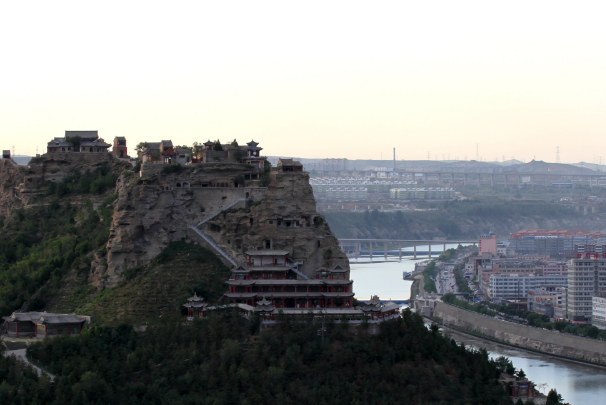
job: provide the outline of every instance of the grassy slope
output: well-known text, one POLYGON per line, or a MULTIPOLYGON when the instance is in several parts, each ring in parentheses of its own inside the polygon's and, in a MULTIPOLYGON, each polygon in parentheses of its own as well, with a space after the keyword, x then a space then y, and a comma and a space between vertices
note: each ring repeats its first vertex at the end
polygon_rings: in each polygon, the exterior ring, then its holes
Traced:
POLYGON ((227 289, 225 282, 229 277, 230 271, 209 251, 197 245, 183 242, 173 242, 150 264, 127 270, 126 280, 117 287, 79 298, 75 296, 63 301, 64 308, 79 306, 77 313, 92 316, 94 322, 110 325, 122 322, 137 324, 152 322, 163 314, 172 315, 181 313, 182 304, 195 292, 209 302, 215 303, 227 289), (87 303, 79 307, 83 302, 87 303))

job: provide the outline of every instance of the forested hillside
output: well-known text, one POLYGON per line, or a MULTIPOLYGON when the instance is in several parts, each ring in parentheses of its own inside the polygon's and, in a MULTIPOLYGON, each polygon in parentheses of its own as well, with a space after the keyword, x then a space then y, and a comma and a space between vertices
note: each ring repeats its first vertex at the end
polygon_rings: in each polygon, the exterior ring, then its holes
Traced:
POLYGON ((56 294, 63 285, 68 274, 75 278, 82 277, 86 280, 94 251, 103 250, 108 238, 113 211, 114 194, 103 199, 95 210, 92 200, 84 198, 76 206, 68 199, 53 199, 48 204, 27 209, 21 208, 13 210, 10 218, 2 218, 0 230, 0 314, 8 315, 28 301, 28 310, 39 310, 45 307, 48 300, 56 294))
POLYGON ((364 213, 344 212, 324 212, 325 217, 332 231, 340 238, 383 238, 406 239, 431 239, 435 237, 460 238, 476 238, 479 234, 492 231, 501 236, 506 236, 510 233, 522 229, 536 228, 549 229, 584 229, 589 231, 606 229, 606 216, 599 214, 585 216, 569 207, 542 201, 507 201, 495 198, 491 199, 456 201, 437 204, 434 210, 422 211, 389 212, 369 211, 364 213))
POLYGON ((216 315, 184 325, 180 319, 167 321, 143 333, 134 332, 130 326, 123 325, 112 328, 97 327, 83 333, 81 338, 56 338, 31 345, 28 349, 29 357, 56 376, 54 384, 29 372, 23 372, 8 360, 0 360, 0 404, 251 404, 344 404, 462 404, 512 404, 495 378, 511 364, 502 358, 497 362, 488 359, 487 351, 472 351, 443 337, 436 328, 427 329, 419 316, 405 310, 403 318, 382 323, 380 335, 369 335, 362 330, 357 334, 351 333, 346 324, 327 323, 325 337, 318 332, 323 326, 318 319, 295 324, 285 320, 279 321, 275 329, 265 329, 252 340, 250 335, 258 330, 258 319, 244 320, 236 314, 216 315))

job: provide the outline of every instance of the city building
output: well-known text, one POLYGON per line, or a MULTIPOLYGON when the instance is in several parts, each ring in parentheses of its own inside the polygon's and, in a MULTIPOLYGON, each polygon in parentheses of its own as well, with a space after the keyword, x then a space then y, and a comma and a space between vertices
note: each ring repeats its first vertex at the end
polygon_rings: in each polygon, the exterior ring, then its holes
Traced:
POLYGON ((496 258, 491 261, 491 270, 504 274, 530 274, 543 275, 542 270, 542 265, 545 263, 541 261, 524 260, 524 258, 514 257, 509 258, 496 258))
POLYGON ((561 303, 554 306, 554 320, 559 321, 568 320, 568 287, 561 287, 561 303))
POLYGON ((359 201, 366 200, 368 195, 367 189, 363 187, 327 187, 325 194, 325 198, 329 200, 340 200, 359 201))
POLYGON ((77 152, 98 153, 107 153, 109 148, 111 145, 98 136, 98 131, 65 131, 65 137, 56 137, 47 144, 47 153, 73 153, 77 152))
POLYGON ((349 171, 349 163, 348 159, 344 158, 343 159, 337 158, 328 158, 321 161, 322 162, 308 163, 304 163, 304 170, 309 172, 318 171, 322 172, 339 171, 349 171))
POLYGON ((528 275, 506 274, 492 274, 489 278, 489 297, 493 300, 498 301, 506 299, 519 299, 526 298, 529 291, 538 289, 543 286, 566 286, 569 278, 562 276, 546 276, 528 275))
POLYGON ((479 254, 485 253, 489 253, 494 256, 498 256, 497 247, 497 235, 492 232, 480 235, 478 244, 479 250, 479 254))
POLYGON ((5 334, 12 337, 35 337, 39 338, 59 336, 63 335, 67 336, 80 334, 84 324, 90 322, 90 317, 71 314, 56 314, 44 312, 14 312, 12 315, 3 317, 5 321, 5 334))
POLYGON ((592 299, 592 313, 591 324, 601 329, 606 329, 606 297, 602 296, 593 296, 592 299))
POLYGON ((383 180, 356 178, 326 177, 311 177, 310 181, 315 197, 320 200, 329 197, 326 190, 334 191, 335 188, 361 188, 365 188, 367 195, 367 199, 369 193, 390 193, 390 190, 394 188, 402 189, 416 186, 416 182, 410 181, 387 180, 383 180))
POLYGON ((509 242, 497 242, 497 256, 506 256, 507 254, 507 250, 509 246, 509 242))
POLYGON ((515 232, 510 234, 509 240, 510 244, 509 248, 515 255, 548 255, 552 257, 559 256, 564 257, 568 254, 591 252, 606 253, 606 235, 600 232, 592 233, 582 230, 547 230, 534 229, 515 232))
POLYGON ((417 296, 413 300, 415 312, 423 316, 432 316, 436 306, 437 302, 441 302, 441 295, 431 292, 425 292, 417 296))
POLYGON ((394 170, 393 168, 385 167, 377 167, 370 169, 370 177, 385 178, 389 177, 393 174, 394 170))
POLYGON ((450 188, 392 188, 390 191, 390 198, 398 200, 449 200, 454 198, 456 193, 454 189, 450 188))
POLYGON ((568 266, 568 319, 574 322, 586 322, 591 320, 593 309, 593 296, 603 296, 606 292, 606 253, 600 254, 579 254, 577 258, 569 261, 568 266))
POLYGON ((115 137, 114 140, 113 148, 112 153, 115 157, 120 158, 124 158, 128 157, 127 151, 126 138, 124 137, 115 137))
POLYGON ((563 276, 567 276, 568 272, 568 265, 566 261, 561 261, 549 260, 536 265, 537 273, 545 275, 553 276, 558 275, 563 276))
POLYGON ((543 286, 537 290, 529 291, 527 295, 527 310, 543 314, 553 319, 555 308, 562 305, 562 286, 543 286))

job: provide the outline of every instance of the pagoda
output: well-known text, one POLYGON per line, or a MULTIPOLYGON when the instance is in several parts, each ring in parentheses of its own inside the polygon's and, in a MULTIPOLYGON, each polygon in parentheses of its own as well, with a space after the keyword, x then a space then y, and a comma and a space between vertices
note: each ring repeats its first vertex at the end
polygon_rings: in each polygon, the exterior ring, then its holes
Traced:
POLYGON ((330 269, 321 268, 317 270, 314 277, 310 277, 297 269, 300 262, 296 262, 289 258, 287 251, 266 249, 246 251, 247 264, 238 266, 232 270, 232 275, 228 281, 229 291, 224 295, 229 303, 244 304, 255 306, 260 300, 268 300, 271 305, 279 309, 296 309, 303 310, 325 308, 338 309, 353 308, 353 280, 349 280, 349 270, 345 269, 339 264, 330 269))

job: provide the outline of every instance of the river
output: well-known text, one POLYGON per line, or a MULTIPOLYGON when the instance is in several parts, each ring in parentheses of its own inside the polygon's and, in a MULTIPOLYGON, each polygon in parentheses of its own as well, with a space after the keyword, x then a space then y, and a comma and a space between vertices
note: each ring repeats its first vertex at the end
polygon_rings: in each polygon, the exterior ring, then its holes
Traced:
MULTIPOLYGON (((561 394, 565 401, 573 405, 588 403, 595 404, 606 402, 606 368, 588 366, 555 358, 548 356, 525 351, 494 343, 462 334, 453 333, 452 338, 475 348, 484 347, 489 351, 490 356, 495 357, 503 355, 511 359, 514 365, 518 369, 522 368, 530 380, 538 384, 546 383, 545 394, 553 387, 561 394)), ((414 271, 415 260, 405 259, 398 261, 397 257, 389 258, 385 263, 383 256, 375 257, 371 264, 368 257, 361 257, 357 260, 350 258, 351 277, 354 281, 354 287, 355 297, 360 300, 367 300, 372 295, 377 295, 382 299, 406 300, 410 298, 410 289, 412 282, 403 280, 402 271, 414 271)))
MULTIPOLYGON (((358 259, 350 258, 351 277, 354 281, 353 288, 354 286, 355 297, 359 300, 369 300, 371 295, 378 295, 381 299, 408 300, 410 297, 410 292, 412 281, 403 280, 403 271, 411 272, 414 271, 415 263, 419 261, 427 260, 427 256, 418 255, 418 260, 413 260, 408 256, 399 261, 397 256, 388 256, 388 261, 384 261, 384 256, 375 254, 372 263, 368 256, 360 256, 358 259)), ((417 246, 417 250, 422 251, 428 251, 428 245, 423 246, 417 246)), ((447 244, 445 248, 456 248, 458 244, 447 244)), ((433 245, 432 250, 442 250, 442 245, 437 246, 433 245)), ((412 251, 412 246, 401 250, 412 251)), ((432 258, 437 258, 437 255, 432 254, 432 258)))

